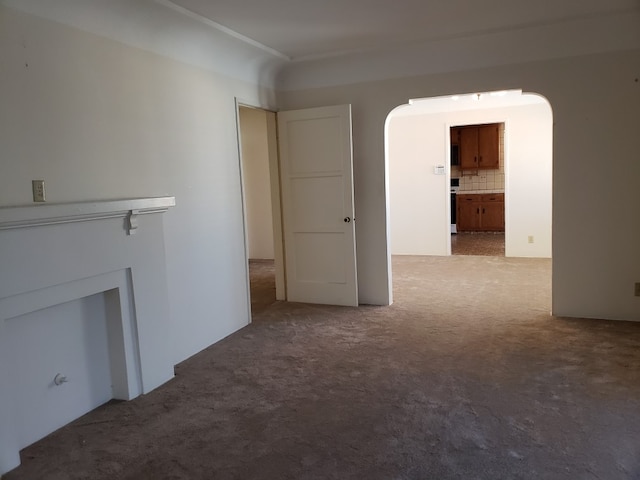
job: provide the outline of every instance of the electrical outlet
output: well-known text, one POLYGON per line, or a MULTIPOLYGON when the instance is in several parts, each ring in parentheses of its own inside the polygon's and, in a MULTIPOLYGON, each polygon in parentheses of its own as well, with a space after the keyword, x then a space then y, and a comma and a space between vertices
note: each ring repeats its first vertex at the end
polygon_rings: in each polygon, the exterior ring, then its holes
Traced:
POLYGON ((46 202, 45 188, 45 184, 44 180, 33 180, 32 183, 33 202, 46 202))
POLYGON ((529 235, 528 238, 528 242, 529 244, 533 244, 534 242, 534 237, 533 235, 529 235))
POLYGON ((635 296, 636 296, 640 297, 640 282, 636 282, 635 285, 635 296))

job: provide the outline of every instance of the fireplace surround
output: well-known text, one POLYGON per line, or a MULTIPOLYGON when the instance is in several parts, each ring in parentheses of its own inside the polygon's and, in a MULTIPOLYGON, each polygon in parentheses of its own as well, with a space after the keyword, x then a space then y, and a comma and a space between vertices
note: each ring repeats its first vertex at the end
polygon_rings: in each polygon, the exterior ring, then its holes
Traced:
POLYGON ((173 377, 173 365, 169 345, 169 312, 162 213, 175 205, 175 197, 156 197, 117 200, 11 207, 0 207, 0 475, 18 466, 20 449, 99 405, 81 399, 91 397, 89 383, 99 382, 108 389, 111 398, 129 400, 156 388, 173 377), (104 329, 92 329, 86 345, 78 345, 78 331, 64 331, 79 323, 61 322, 58 317, 65 314, 57 306, 81 301, 101 294, 97 301, 87 301, 77 309, 91 322, 92 315, 104 322, 104 329), (108 349, 108 365, 84 376, 69 374, 83 361, 81 353, 90 349, 97 331, 104 331, 107 338, 99 339, 108 349), (46 420, 29 421, 43 417, 25 409, 36 409, 45 413, 63 404, 67 406, 66 413, 46 420), (37 324, 44 325, 53 333, 42 338, 30 338, 37 324), (24 339, 28 339, 29 352, 21 350, 24 339), (70 352, 67 356, 53 355, 56 351, 70 352), (91 312, 98 304, 103 311, 91 312), (60 327, 46 323, 60 321, 60 327), (62 357, 72 358, 67 365, 62 357))

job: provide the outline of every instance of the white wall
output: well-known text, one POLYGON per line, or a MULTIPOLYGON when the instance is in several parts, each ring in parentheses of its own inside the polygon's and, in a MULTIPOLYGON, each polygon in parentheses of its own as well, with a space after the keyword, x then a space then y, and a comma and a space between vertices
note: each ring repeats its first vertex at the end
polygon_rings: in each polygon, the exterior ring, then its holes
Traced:
MULTIPOLYGON (((236 121, 235 96, 273 109, 273 92, 259 87, 46 20, 0 7, 0 83, 0 142, 3 151, 0 160, 0 205, 31 204, 30 180, 44 178, 50 203, 97 199, 174 195, 178 205, 165 215, 164 222, 173 357, 176 363, 249 323, 236 121)), ((157 31, 159 38, 171 31, 157 31)))
MULTIPOLYGON (((392 254, 445 255, 450 254, 449 204, 449 176, 434 175, 433 166, 448 164, 448 126, 505 122, 505 162, 506 178, 505 219, 506 257, 551 257, 552 125, 552 111, 546 102, 518 106, 431 113, 421 113, 431 109, 428 101, 399 108, 391 114, 388 124, 392 254), (534 236, 534 243, 528 243, 528 236, 534 236)), ((534 98, 537 103, 538 97, 527 95, 534 98)))
POLYGON ((267 128, 267 112, 263 110, 244 107, 239 107, 239 114, 242 160, 242 171, 244 188, 245 214, 245 220, 247 227, 247 239, 250 259, 274 259, 274 241, 270 178, 270 173, 267 128))
POLYGON ((388 121, 389 177, 391 248, 392 254, 411 255, 448 255, 450 251, 450 212, 447 201, 450 191, 447 175, 434 175, 434 166, 447 164, 446 120, 442 114, 428 114, 399 116, 394 111, 388 121))
POLYGON ((230 77, 251 83, 258 81, 262 86, 273 87, 275 74, 286 59, 283 55, 259 44, 239 41, 226 33, 216 25, 196 13, 183 9, 169 0, 12 0, 0 0, 0 4, 107 38, 230 77))
POLYGON ((412 99, 468 92, 520 89, 541 94, 550 102, 554 117, 553 183, 553 313, 563 316, 640 320, 640 300, 634 296, 633 287, 638 278, 640 259, 634 240, 640 237, 640 218, 634 210, 640 203, 640 191, 636 184, 640 174, 640 162, 636 162, 640 139, 634 129, 640 122, 640 104, 638 76, 640 69, 640 49, 597 54, 448 73, 282 92, 279 101, 283 108, 301 108, 335 104, 351 103, 353 114, 354 168, 357 219, 356 225, 360 297, 364 303, 384 303, 390 301, 385 180, 384 133, 385 120, 390 111, 412 99))
POLYGON ((505 167, 505 222, 507 226, 505 234, 505 252, 508 257, 552 257, 552 251, 553 129, 553 116, 551 108, 547 103, 509 108, 502 112, 495 112, 496 115, 504 114, 507 121, 505 136, 507 155, 505 167), (533 243, 528 242, 529 236, 533 237, 533 243))

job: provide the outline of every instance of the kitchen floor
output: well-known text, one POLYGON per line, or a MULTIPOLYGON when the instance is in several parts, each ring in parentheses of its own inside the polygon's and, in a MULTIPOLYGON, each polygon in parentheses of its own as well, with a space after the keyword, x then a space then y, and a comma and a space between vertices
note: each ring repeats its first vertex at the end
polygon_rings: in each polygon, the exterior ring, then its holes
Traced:
POLYGON ((451 234, 451 241, 452 255, 467 255, 490 256, 505 256, 505 236, 503 232, 499 233, 488 232, 490 233, 476 232, 472 233, 468 232, 451 234))

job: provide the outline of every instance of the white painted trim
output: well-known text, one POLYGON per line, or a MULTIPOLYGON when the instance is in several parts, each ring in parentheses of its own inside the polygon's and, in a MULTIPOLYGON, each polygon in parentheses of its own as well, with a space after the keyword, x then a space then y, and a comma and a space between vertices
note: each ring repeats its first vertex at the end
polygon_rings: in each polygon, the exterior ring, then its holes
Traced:
POLYGON ((251 38, 241 34, 232 29, 229 28, 206 17, 174 3, 169 0, 154 0, 158 3, 171 9, 176 12, 198 21, 206 25, 224 33, 234 38, 259 49, 276 57, 289 61, 291 58, 283 53, 265 45, 251 38))
MULTIPOLYGON (((451 203, 451 143, 450 130, 453 125, 451 121, 446 121, 444 125, 445 133, 444 158, 445 158, 445 169, 446 193, 445 204, 447 212, 447 222, 446 229, 449 239, 447 243, 447 256, 452 256, 451 234, 457 226, 452 226, 451 221, 452 206, 451 203)), ((409 104, 411 104, 411 100, 409 100, 409 104)), ((456 219, 457 217, 457 211, 456 213, 456 219)))
POLYGON ((111 358, 113 398, 124 400, 130 400, 140 395, 143 391, 138 338, 137 333, 138 329, 135 316, 130 310, 133 301, 131 289, 132 282, 130 269, 123 269, 48 287, 0 299, 0 332, 6 320, 67 302, 103 292, 117 296, 108 298, 107 307, 114 317, 108 320, 110 349, 112 350, 111 358))
POLYGON ((141 198, 70 203, 47 204, 7 207, 0 207, 0 230, 23 228, 48 225, 79 222, 110 218, 129 217, 131 234, 135 232, 135 219, 130 218, 137 215, 166 212, 169 207, 175 206, 175 197, 151 197, 149 198, 141 198))
POLYGON ((276 300, 287 301, 285 260, 284 249, 284 240, 282 223, 281 182, 279 162, 277 123, 277 112, 271 108, 255 104, 236 97, 236 120, 239 169, 241 180, 243 223, 247 286, 249 309, 251 305, 250 292, 249 253, 245 190, 242 157, 240 111, 241 107, 264 110, 267 114, 268 159, 269 163, 271 199, 272 205, 272 220, 274 247, 274 259, 276 290, 276 300), (269 118, 269 114, 273 114, 273 118, 269 118))
POLYGON ((242 145, 240 115, 240 107, 244 105, 240 101, 236 96, 235 100, 236 130, 237 144, 238 168, 240 183, 240 188, 242 208, 242 224, 243 232, 244 254, 244 259, 246 286, 247 317, 247 324, 252 323, 251 295, 250 282, 249 257, 248 233, 247 220, 246 205, 245 184, 244 180, 245 176, 242 158, 242 145))
POLYGON ((276 300, 286 301, 286 275, 282 218, 281 186, 280 185, 281 178, 280 173, 278 144, 277 121, 277 113, 267 111, 267 126, 268 150, 270 177, 271 196, 272 208, 272 221, 274 240, 274 249, 276 300))

